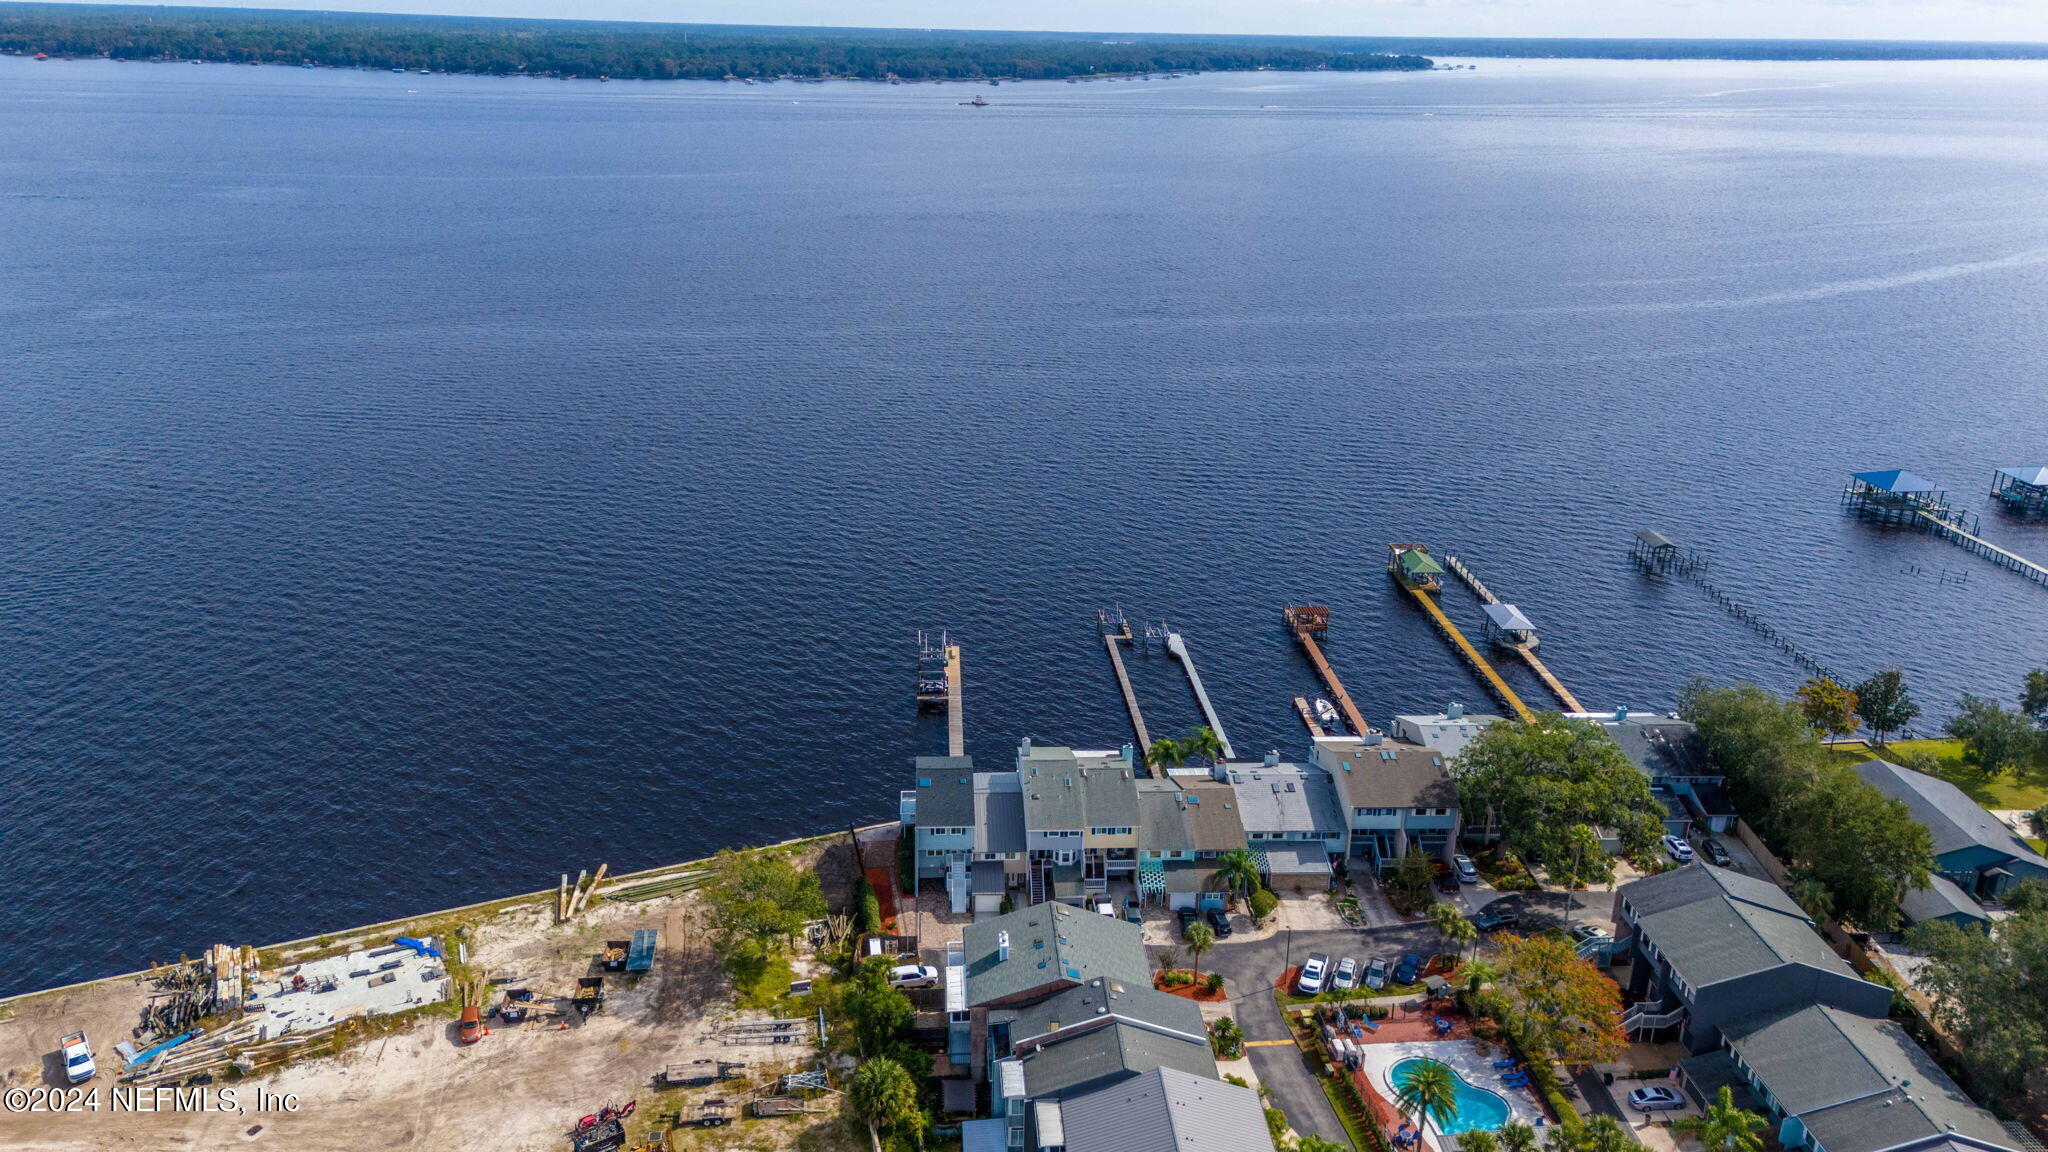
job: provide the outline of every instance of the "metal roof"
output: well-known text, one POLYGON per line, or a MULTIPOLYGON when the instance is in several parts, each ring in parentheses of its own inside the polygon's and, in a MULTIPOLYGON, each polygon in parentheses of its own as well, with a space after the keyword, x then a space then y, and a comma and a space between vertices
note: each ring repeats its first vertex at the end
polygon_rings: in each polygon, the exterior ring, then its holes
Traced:
POLYGON ((2048 487, 2048 467, 2002 467, 1997 469, 1997 473, 2027 485, 2038 487, 2048 487))
POLYGON ((1515 605, 1502 603, 1489 603, 1484 606, 1484 612, 1494 625, 1504 630, 1513 631, 1534 631, 1534 625, 1515 605))
POLYGON ((1635 533, 1638 540, 1651 549, 1676 548, 1675 543, 1661 534, 1652 530, 1644 529, 1635 533))
POLYGON ((1232 766, 1226 770, 1244 827, 1247 832, 1342 834, 1347 827, 1329 773, 1314 765, 1284 764, 1270 767, 1258 764, 1232 766))
POLYGON ((976 850, 983 852, 1018 853, 1026 850, 1026 834, 1023 796, 1017 772, 975 773, 974 803, 976 850))
POLYGON ((1403 571, 1411 575, 1440 574, 1445 570, 1426 553, 1416 548, 1408 548, 1401 551, 1399 562, 1403 571))
POLYGON ((1002 1118, 984 1118, 964 1122, 961 1127, 963 1152, 1010 1152, 1008 1142, 1008 1121, 1002 1118))
POLYGON ((1258 1093, 1250 1089, 1162 1066, 1126 1081, 1066 1100, 1062 1107, 1068 1152, 1272 1152, 1274 1145, 1258 1093))
POLYGON ((1907 470, 1899 469, 1852 474, 1852 478, 1879 490, 1899 494, 1910 494, 1934 492, 1938 490, 1936 485, 1922 477, 1907 470))

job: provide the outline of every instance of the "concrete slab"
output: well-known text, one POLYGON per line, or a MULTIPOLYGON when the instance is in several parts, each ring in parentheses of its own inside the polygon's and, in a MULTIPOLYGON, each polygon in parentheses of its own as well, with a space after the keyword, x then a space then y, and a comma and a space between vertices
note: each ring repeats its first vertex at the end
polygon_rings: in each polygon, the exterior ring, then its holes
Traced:
POLYGON ((262 1033, 267 1038, 297 1031, 310 1031, 353 1016, 385 1015, 448 999, 452 990, 441 960, 423 956, 404 945, 386 945, 323 959, 305 961, 281 970, 277 978, 257 988, 246 1008, 267 1014, 262 1033), (295 977, 303 977, 306 986, 295 990, 295 977))

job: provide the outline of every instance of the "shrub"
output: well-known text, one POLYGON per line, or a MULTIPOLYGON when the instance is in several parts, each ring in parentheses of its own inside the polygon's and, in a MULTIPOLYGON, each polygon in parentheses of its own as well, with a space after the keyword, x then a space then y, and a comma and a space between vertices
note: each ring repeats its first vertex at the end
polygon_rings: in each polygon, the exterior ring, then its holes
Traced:
POLYGON ((1193 975, 1186 970, 1176 969, 1163 972, 1160 979, 1161 984, 1166 987, 1178 987, 1185 986, 1193 982, 1193 975))
POLYGON ((1221 1059, 1234 1059, 1242 1056, 1244 1052, 1244 1037, 1241 1029, 1232 1018, 1227 1016, 1220 1018, 1208 1027, 1214 1053, 1221 1059))
POLYGON ((872 935, 881 933, 883 929, 883 920, 878 895, 864 878, 858 884, 857 889, 859 901, 861 929, 863 933, 872 935))
POLYGON ((1277 908, 1280 898, 1270 890, 1262 888, 1252 894, 1248 901, 1250 914, 1256 919, 1262 920, 1273 913, 1277 908))
POLYGON ((1204 986, 1209 993, 1219 993, 1223 991, 1225 979, 1222 973, 1213 971, 1204 978, 1204 986))

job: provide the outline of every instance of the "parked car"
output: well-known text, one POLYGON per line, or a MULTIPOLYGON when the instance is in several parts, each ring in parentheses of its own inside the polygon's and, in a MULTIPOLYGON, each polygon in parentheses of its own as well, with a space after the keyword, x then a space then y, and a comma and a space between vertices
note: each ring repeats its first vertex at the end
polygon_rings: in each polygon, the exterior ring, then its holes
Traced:
POLYGON ((1454 894, 1458 892, 1460 883, 1455 873, 1447 866, 1443 866, 1442 870, 1437 873, 1435 879, 1435 887, 1438 892, 1446 894, 1454 894))
POLYGON ((1184 936, 1190 926, 1200 918, 1200 914, 1195 908, 1181 908, 1176 911, 1180 932, 1184 936))
POLYGON ((1475 864, 1468 856, 1460 854, 1454 857, 1454 866, 1458 880, 1461 884, 1475 885, 1479 883, 1479 875, 1475 864))
POLYGON ((1212 908, 1205 910, 1203 915, 1205 920, 1213 930, 1214 936, 1218 939, 1229 938, 1233 933, 1227 916, 1223 910, 1212 908))
POLYGON ((1473 920, 1474 925, 1482 931, 1490 931, 1512 926, 1518 922, 1518 916, 1513 910, 1490 905, 1480 910, 1473 920))
POLYGON ((90 1079, 97 1073, 93 1055, 85 1033, 81 1029, 65 1036, 60 1040, 60 1051, 69 1083, 76 1084, 90 1079))
POLYGON ((457 1039, 460 1044, 467 1045, 477 1043, 482 1038, 482 1024, 480 1007, 475 1004, 467 1004, 460 1010, 457 1039))
POLYGON ((1664 847, 1671 858, 1680 863, 1690 863, 1694 857, 1694 852, 1690 844, 1684 839, 1675 835, 1666 835, 1663 839, 1664 847))
POLYGON ((1324 954, 1312 952, 1301 967, 1296 983, 1296 990, 1299 995, 1308 996, 1316 995, 1323 991, 1329 970, 1329 958, 1324 954))
POLYGON ((1394 969, 1392 980, 1397 985, 1414 984, 1419 978, 1425 960, 1418 954, 1408 954, 1403 957, 1394 969))
POLYGON ((1384 957, 1373 957, 1367 963, 1363 978, 1364 986, 1376 991, 1385 988, 1389 975, 1389 965, 1384 957))
POLYGON ((1713 864, 1725 868, 1734 867, 1732 858, 1723 845, 1717 839, 1709 838, 1703 841, 1703 846, 1708 858, 1713 864))
POLYGON ((1610 933, 1605 929, 1596 925, 1586 924, 1572 926, 1569 932, 1570 938, 1574 944, 1582 943, 1590 939, 1610 937, 1610 933))
POLYGON ((889 981, 890 986, 896 988, 925 988, 937 985, 940 979, 939 970, 934 966, 918 964, 905 964, 893 967, 890 972, 889 981))
POLYGON ((1108 897, 1096 897, 1092 905, 1093 910, 1099 914, 1114 919, 1119 917, 1114 903, 1108 897))
POLYGON ((1672 1110, 1684 1108, 1684 1099, 1677 1090, 1667 1087, 1643 1087, 1632 1090, 1628 1095, 1628 1102, 1631 1107, 1644 1112, 1672 1110))
POLYGON ((1350 990, 1357 987, 1359 974, 1359 966, 1356 959, 1348 956, 1341 959, 1335 967, 1331 986, 1337 990, 1350 990))

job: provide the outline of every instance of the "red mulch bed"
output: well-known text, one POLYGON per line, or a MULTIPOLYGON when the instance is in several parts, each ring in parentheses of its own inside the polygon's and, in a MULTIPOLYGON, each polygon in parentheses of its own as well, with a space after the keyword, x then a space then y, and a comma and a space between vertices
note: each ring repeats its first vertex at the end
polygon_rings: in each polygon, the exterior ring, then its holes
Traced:
POLYGON ((1169 987, 1160 982, 1163 972, 1155 974, 1155 989, 1166 993, 1195 1001, 1212 1003, 1228 1001, 1229 997, 1227 990, 1219 990, 1212 993, 1198 980, 1194 983, 1169 987))

